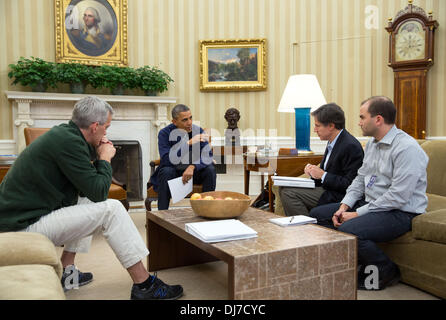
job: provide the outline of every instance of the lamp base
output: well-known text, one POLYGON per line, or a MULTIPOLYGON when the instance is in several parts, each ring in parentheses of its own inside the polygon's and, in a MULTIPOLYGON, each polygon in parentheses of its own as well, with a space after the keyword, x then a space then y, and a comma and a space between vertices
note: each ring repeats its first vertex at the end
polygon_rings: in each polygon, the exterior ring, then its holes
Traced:
POLYGON ((295 119, 296 149, 298 149, 298 154, 313 154, 310 148, 310 114, 311 108, 295 108, 295 119))

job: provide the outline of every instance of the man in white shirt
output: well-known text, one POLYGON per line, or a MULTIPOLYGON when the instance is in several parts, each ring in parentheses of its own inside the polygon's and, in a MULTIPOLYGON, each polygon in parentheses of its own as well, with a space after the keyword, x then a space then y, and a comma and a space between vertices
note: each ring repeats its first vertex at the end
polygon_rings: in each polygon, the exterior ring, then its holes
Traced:
POLYGON ((337 104, 331 103, 320 107, 312 113, 315 124, 314 130, 322 140, 329 140, 323 160, 319 166, 308 164, 305 168, 305 173, 315 180, 316 187, 314 189, 291 187, 280 187, 279 192, 284 210, 287 216, 301 215, 308 215, 310 210, 316 206, 334 202, 339 202, 344 196, 347 188, 356 176, 357 171, 362 164, 363 154, 363 150, 361 145, 358 140, 349 133, 345 128, 345 118, 343 110, 337 104))
POLYGON ((424 213, 427 206, 426 188, 427 184, 427 175, 426 170, 429 159, 416 140, 395 126, 396 109, 392 101, 385 97, 372 97, 363 102, 360 109, 360 126, 364 135, 373 137, 366 145, 363 164, 359 170, 357 176, 347 190, 345 197, 338 203, 334 203, 315 208, 310 212, 310 216, 317 218, 318 224, 358 236, 358 285, 359 289, 374 289, 380 290, 398 282, 400 278, 400 271, 396 264, 389 259, 376 243, 390 241, 397 238, 411 230, 412 219, 418 215, 424 213), (379 283, 370 286, 365 283, 365 272, 368 265, 376 267, 379 277, 379 283))

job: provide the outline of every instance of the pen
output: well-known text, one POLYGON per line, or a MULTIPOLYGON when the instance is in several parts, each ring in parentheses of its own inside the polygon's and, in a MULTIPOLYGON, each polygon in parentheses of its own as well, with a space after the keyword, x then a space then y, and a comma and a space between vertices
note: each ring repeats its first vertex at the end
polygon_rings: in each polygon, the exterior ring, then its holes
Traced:
POLYGON ((294 217, 295 216, 292 216, 289 222, 290 223, 293 221, 294 217))

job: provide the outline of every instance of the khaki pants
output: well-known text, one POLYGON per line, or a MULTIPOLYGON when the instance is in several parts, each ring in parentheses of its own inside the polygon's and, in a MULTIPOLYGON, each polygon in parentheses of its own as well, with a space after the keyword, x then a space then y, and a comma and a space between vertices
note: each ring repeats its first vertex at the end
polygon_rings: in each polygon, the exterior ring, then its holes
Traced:
POLYGON ((309 216, 309 212, 312 208, 316 207, 319 200, 324 191, 323 187, 317 187, 313 189, 309 188, 289 187, 280 187, 279 192, 281 199, 282 205, 284 209, 286 216, 303 215, 309 216))
POLYGON ((149 252, 143 240, 125 208, 118 200, 111 199, 101 202, 95 203, 86 198, 79 198, 78 204, 73 206, 62 208, 54 211, 42 217, 35 223, 21 231, 41 233, 48 237, 56 246, 60 246, 64 245, 64 250, 68 252, 88 252, 90 247, 93 234, 97 232, 101 232, 112 249, 120 262, 126 269, 136 264, 147 256, 149 252))

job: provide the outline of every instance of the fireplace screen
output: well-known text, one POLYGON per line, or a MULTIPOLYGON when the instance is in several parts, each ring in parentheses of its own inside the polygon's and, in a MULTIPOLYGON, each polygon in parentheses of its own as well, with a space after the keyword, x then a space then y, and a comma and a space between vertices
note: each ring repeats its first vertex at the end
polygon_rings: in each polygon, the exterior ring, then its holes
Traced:
POLYGON ((144 199, 142 192, 143 188, 142 173, 142 154, 141 147, 138 141, 124 140, 112 140, 117 152, 111 162, 113 170, 113 177, 121 183, 126 185, 128 201, 139 201, 144 199))

